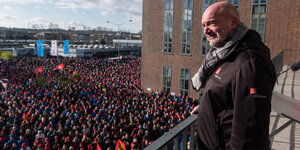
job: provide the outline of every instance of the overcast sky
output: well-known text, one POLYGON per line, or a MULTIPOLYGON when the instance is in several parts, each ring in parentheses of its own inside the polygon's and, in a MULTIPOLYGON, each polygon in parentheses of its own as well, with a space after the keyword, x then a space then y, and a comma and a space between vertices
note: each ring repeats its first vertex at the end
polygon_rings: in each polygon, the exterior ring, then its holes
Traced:
POLYGON ((35 24, 37 24, 43 28, 48 28, 50 23, 56 24, 61 28, 68 29, 71 27, 75 27, 75 29, 83 29, 85 26, 91 28, 95 28, 99 26, 108 28, 117 31, 117 25, 108 24, 107 21, 117 24, 126 24, 120 26, 120 30, 133 32, 137 33, 137 32, 141 31, 142 25, 142 0, 0 0, 0 27, 14 27, 31 28, 35 24), (133 20, 129 23, 126 23, 128 20, 133 20))

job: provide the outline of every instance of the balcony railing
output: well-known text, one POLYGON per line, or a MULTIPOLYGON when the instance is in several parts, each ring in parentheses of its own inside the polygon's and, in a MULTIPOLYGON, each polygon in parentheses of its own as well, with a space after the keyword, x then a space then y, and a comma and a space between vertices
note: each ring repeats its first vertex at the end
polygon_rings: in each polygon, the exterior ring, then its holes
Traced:
POLYGON ((196 149, 195 132, 195 123, 197 116, 198 115, 192 115, 176 126, 170 131, 165 134, 156 140, 150 145, 145 148, 145 150, 167 150, 171 149, 180 150, 192 150, 196 149))

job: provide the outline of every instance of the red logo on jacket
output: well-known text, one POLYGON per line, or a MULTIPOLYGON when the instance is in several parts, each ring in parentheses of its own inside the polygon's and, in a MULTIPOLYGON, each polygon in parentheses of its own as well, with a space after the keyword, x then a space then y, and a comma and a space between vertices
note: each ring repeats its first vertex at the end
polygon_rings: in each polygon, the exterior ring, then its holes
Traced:
POLYGON ((250 94, 254 95, 257 94, 257 89, 255 88, 250 88, 250 94))
POLYGON ((218 68, 216 72, 214 72, 218 75, 222 69, 223 68, 218 68))

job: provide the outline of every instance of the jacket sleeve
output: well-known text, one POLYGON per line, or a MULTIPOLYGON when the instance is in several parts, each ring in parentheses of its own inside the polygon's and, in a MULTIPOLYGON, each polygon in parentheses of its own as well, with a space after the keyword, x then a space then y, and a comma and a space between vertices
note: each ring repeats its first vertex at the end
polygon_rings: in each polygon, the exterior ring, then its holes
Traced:
POLYGON ((273 72, 273 65, 267 61, 260 59, 251 58, 243 63, 238 71, 237 71, 233 85, 232 94, 233 98, 234 110, 232 126, 232 131, 230 143, 226 145, 227 149, 244 150, 248 149, 252 149, 259 150, 268 149, 269 145, 269 141, 268 137, 270 117, 272 92, 274 85, 275 81, 273 72))

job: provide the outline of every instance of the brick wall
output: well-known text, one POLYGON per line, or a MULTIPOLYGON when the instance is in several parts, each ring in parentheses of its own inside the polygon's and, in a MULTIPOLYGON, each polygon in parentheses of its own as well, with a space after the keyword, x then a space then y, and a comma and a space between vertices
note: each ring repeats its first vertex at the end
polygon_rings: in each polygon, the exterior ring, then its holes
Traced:
MULTIPOLYGON (((267 9, 266 31, 265 38, 265 44, 271 49, 271 53, 272 57, 274 56, 284 49, 300 49, 300 1, 298 0, 286 0, 282 1, 278 0, 268 0, 267 9)), ((300 59, 299 56, 298 59, 300 59)))
POLYGON ((285 49, 284 51, 284 55, 283 64, 288 65, 289 65, 295 62, 296 61, 300 60, 300 50, 285 49))

